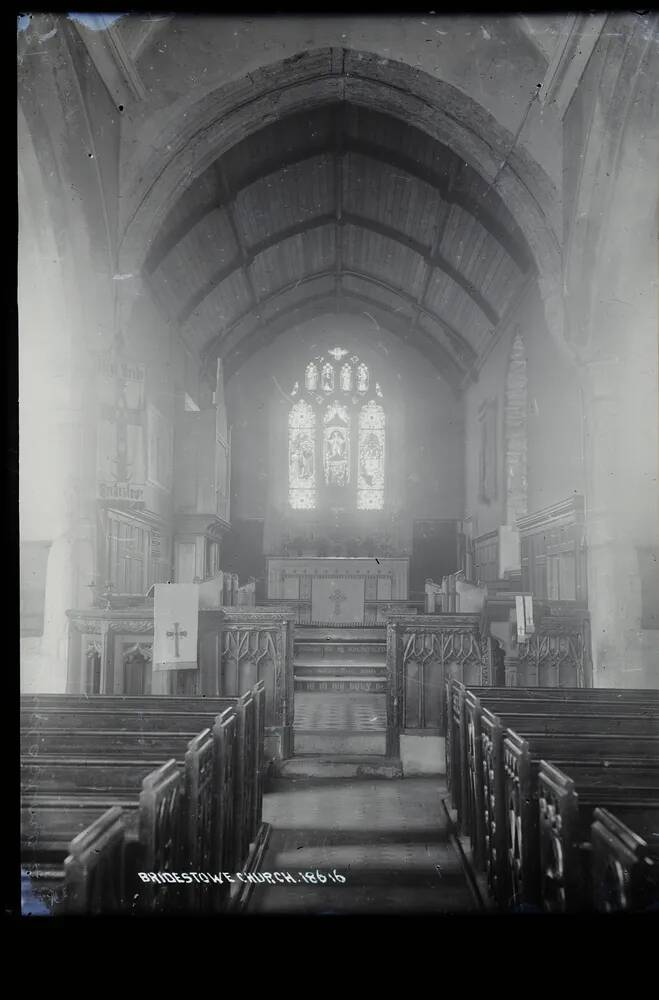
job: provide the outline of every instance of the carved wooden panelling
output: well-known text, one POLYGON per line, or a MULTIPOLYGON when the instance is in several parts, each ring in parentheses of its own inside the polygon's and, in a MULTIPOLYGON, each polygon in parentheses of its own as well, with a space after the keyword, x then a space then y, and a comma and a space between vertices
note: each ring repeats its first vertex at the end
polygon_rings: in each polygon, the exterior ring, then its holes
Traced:
POLYGON ((478 615, 424 615, 417 618, 407 615, 389 622, 387 629, 387 663, 389 684, 388 703, 388 727, 390 731, 390 749, 394 749, 397 732, 408 729, 430 729, 445 736, 446 723, 444 702, 446 678, 452 676, 467 683, 479 685, 490 682, 490 663, 489 642, 481 640, 478 615))

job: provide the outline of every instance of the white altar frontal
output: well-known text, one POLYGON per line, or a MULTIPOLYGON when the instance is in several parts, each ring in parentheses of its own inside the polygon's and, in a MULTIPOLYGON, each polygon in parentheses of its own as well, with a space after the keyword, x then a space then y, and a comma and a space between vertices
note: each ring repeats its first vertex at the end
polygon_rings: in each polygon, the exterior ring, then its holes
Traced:
POLYGON ((294 604, 299 610, 298 622, 316 625, 367 625, 386 620, 386 614, 408 599, 409 558, 405 557, 354 557, 268 557, 268 600, 294 604))

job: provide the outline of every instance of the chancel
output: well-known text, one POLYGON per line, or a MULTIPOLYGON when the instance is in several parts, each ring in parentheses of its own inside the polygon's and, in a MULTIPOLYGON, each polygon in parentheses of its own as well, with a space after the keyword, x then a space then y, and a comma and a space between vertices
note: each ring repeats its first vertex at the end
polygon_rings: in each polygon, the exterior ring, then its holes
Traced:
POLYGON ((35 14, 18 18, 21 724, 23 914, 454 913, 642 911, 659 903, 659 581, 657 575, 657 277, 658 22, 652 11, 500 16, 258 16, 35 14))

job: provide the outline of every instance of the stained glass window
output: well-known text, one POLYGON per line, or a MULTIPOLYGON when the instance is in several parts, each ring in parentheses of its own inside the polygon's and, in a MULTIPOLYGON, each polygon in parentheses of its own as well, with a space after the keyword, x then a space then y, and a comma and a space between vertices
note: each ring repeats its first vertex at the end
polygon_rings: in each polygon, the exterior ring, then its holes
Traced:
POLYGON ((328 361, 322 366, 321 383, 321 388, 326 392, 330 392, 334 390, 334 368, 328 361))
POLYGON ((314 358, 304 367, 304 379, 294 383, 291 395, 295 400, 288 417, 289 502, 292 509, 315 510, 320 506, 356 507, 360 510, 382 510, 384 506, 385 412, 379 401, 383 395, 380 384, 374 381, 367 365, 343 348, 335 347, 314 358), (364 397, 373 385, 373 397, 366 403, 364 397))
POLYGON ((358 474, 357 507, 363 510, 371 509, 375 510, 382 509, 384 502, 384 455, 385 433, 385 417, 383 408, 373 400, 361 408, 359 415, 358 436, 358 474))
POLYGON ((346 406, 332 401, 326 408, 323 421, 323 459, 325 478, 325 484, 333 486, 346 486, 350 480, 350 415, 346 406))
POLYGON ((317 365, 312 362, 307 365, 305 372, 305 388, 310 391, 316 390, 318 386, 318 370, 317 365))
POLYGON ((289 415, 289 502, 294 509, 315 509, 317 500, 315 459, 316 455, 315 439, 316 425, 316 415, 311 405, 302 398, 291 409, 289 415))

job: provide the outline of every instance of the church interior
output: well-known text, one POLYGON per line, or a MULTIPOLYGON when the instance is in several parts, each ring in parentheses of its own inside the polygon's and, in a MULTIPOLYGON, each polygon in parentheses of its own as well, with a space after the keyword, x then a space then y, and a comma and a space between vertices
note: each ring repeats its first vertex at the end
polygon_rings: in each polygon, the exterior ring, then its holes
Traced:
POLYGON ((23 915, 126 914, 637 912, 659 906, 659 674, 657 289, 658 29, 656 12, 265 17, 156 14, 21 14, 18 24, 21 888, 23 915))

